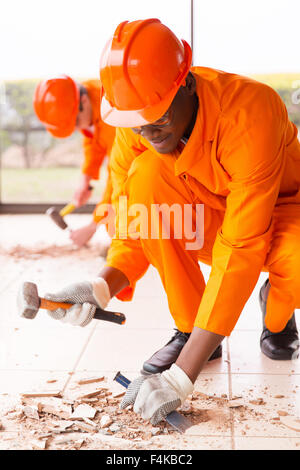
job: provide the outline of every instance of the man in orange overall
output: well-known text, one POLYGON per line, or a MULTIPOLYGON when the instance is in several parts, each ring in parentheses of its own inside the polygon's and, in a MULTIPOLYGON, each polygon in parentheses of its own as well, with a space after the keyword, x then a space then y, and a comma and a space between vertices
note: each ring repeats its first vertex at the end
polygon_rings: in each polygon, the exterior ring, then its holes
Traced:
POLYGON ((120 23, 101 56, 100 73, 104 91, 101 106, 102 120, 118 127, 110 162, 113 190, 112 200, 116 208, 121 197, 126 199, 129 217, 136 207, 146 208, 137 238, 134 225, 125 233, 118 222, 125 215, 117 208, 116 234, 108 254, 106 266, 95 280, 75 284, 47 297, 52 300, 74 302, 73 308, 50 314, 73 324, 86 324, 86 318, 91 319, 97 304, 104 309, 112 296, 130 301, 136 281, 144 274, 150 263, 157 268, 168 297, 169 307, 182 340, 174 339, 143 364, 145 372, 131 383, 120 406, 133 405, 134 411, 155 424, 183 403, 207 360, 220 346, 224 337, 230 335, 262 271, 269 272, 269 278, 260 290, 260 303, 263 315, 262 351, 274 359, 289 359, 298 352, 298 334, 293 310, 300 307, 300 146, 295 125, 289 121, 286 109, 278 94, 268 86, 247 78, 207 68, 191 67, 191 49, 185 41, 181 41, 157 19, 120 23), (188 248, 189 236, 178 236, 174 218, 169 224, 170 236, 164 236, 160 228, 153 238, 144 228, 151 223, 151 208, 164 204, 178 207, 192 207, 193 222, 197 221, 196 206, 204 203, 203 245, 195 249, 188 248), (199 265, 199 260, 212 266, 206 286, 199 265))
MULTIPOLYGON (((84 158, 81 168, 81 175, 79 184, 74 194, 73 199, 75 206, 79 207, 85 204, 91 196, 92 189, 90 185, 91 180, 98 180, 100 168, 106 156, 110 155, 115 133, 115 128, 104 123, 100 116, 101 84, 99 80, 87 80, 79 84, 67 75, 61 75, 54 78, 42 81, 36 87, 33 103, 35 111, 41 122, 45 124, 46 128, 54 137, 63 138, 70 136, 75 130, 79 130, 83 136, 83 146, 84 158)), ((82 246, 93 236, 101 220, 94 210, 91 222, 84 226, 70 233, 70 237, 77 246, 82 246)), ((100 204, 110 203, 112 187, 108 176, 106 187, 100 204)))

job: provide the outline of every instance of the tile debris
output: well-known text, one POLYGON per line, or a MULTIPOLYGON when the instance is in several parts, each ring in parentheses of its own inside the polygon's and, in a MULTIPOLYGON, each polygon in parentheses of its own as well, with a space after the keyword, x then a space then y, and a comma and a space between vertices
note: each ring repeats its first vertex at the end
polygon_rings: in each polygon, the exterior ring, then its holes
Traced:
MULTIPOLYGON (((186 448, 188 441, 184 442, 184 437, 179 435, 164 421, 155 427, 134 413, 130 407, 122 411, 119 406, 125 390, 114 382, 109 382, 104 376, 83 378, 73 384, 61 396, 45 396, 45 391, 41 392, 21 393, 19 397, 21 403, 6 412, 4 425, 11 423, 18 429, 17 435, 12 442, 6 432, 0 434, 1 444, 8 447, 10 441, 15 448, 46 450, 63 449, 119 449, 172 448, 180 443, 186 448), (174 432, 176 436, 176 445, 173 438, 174 432)), ((232 420, 242 427, 240 431, 243 436, 249 433, 248 421, 251 426, 264 420, 272 426, 287 426, 300 431, 300 419, 290 417, 291 413, 281 409, 275 412, 266 406, 259 410, 251 405, 268 405, 267 399, 253 397, 249 399, 246 395, 234 396, 229 399, 227 394, 208 394, 196 390, 181 407, 180 412, 191 420, 193 425, 185 437, 202 434, 201 426, 205 423, 205 432, 229 433, 232 420), (266 419, 266 414, 271 410, 274 416, 266 419)), ((220 437, 216 435, 216 442, 220 437)))
POLYGON ((77 382, 79 385, 83 385, 87 384, 100 382, 104 380, 104 376, 100 376, 102 377, 95 377, 83 379, 77 381, 77 382))
POLYGON ((76 419, 78 420, 86 418, 94 418, 96 413, 96 409, 87 404, 81 404, 77 406, 74 411, 70 417, 70 419, 76 419))

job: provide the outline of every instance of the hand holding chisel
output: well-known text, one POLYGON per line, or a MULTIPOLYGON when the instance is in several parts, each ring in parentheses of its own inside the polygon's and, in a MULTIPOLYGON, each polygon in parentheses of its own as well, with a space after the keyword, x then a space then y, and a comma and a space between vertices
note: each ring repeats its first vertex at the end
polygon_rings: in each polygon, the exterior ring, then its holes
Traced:
MULTIPOLYGON (((133 383, 129 380, 118 371, 114 379, 123 386, 128 389, 121 403, 121 408, 124 408, 131 404, 134 405, 134 411, 141 412, 143 418, 150 419, 151 423, 155 425, 160 421, 164 419, 175 429, 183 434, 192 424, 189 420, 174 409, 182 403, 178 398, 170 402, 170 401, 166 403, 154 412, 154 408, 149 412, 149 406, 147 411, 145 406, 144 409, 136 409, 136 399, 142 384, 148 380, 160 378, 161 374, 140 376, 133 383), (151 412, 152 416, 150 417, 151 412)), ((157 390, 155 394, 161 393, 161 390, 157 390)))

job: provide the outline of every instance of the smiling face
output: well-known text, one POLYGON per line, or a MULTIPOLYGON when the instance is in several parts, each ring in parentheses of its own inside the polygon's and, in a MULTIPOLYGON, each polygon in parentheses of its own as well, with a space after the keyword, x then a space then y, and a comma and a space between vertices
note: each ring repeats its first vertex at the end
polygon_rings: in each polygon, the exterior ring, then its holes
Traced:
POLYGON ((154 148, 158 152, 162 154, 170 153, 176 149, 181 139, 190 135, 194 125, 198 107, 198 100, 195 92, 196 88, 196 81, 191 72, 187 75, 185 86, 181 86, 166 113, 159 119, 153 123, 136 128, 132 128, 133 132, 142 135, 154 148))

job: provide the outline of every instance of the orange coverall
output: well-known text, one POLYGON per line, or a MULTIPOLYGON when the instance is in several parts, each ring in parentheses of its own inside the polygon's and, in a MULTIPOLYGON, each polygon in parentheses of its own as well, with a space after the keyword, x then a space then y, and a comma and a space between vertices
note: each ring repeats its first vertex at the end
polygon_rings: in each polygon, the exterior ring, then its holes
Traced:
MULTIPOLYGON (((99 80, 88 80, 81 83, 86 89, 92 105, 93 123, 93 131, 85 130, 81 131, 83 135, 83 140, 84 160, 81 169, 82 173, 88 175, 93 179, 99 179, 99 172, 105 156, 109 158, 115 136, 115 128, 104 123, 100 116, 101 85, 99 80)), ((95 222, 99 223, 102 217, 101 217, 96 214, 98 205, 111 202, 112 186, 109 171, 105 189, 101 201, 96 207, 93 214, 93 218, 95 222)))
POLYGON ((130 281, 130 286, 119 293, 118 299, 131 300, 136 282, 144 274, 150 263, 157 268, 167 294, 170 311, 179 330, 189 332, 196 326, 221 335, 229 336, 262 271, 268 271, 271 286, 267 304, 266 326, 273 332, 281 331, 295 310, 300 304, 300 146, 295 125, 289 121, 285 106, 277 93, 268 86, 245 77, 196 66, 192 71, 196 79, 199 107, 194 129, 185 147, 170 154, 160 154, 141 136, 133 133, 131 129, 117 129, 110 161, 113 190, 113 203, 117 206, 118 196, 123 195, 128 198, 128 207, 136 203, 144 204, 148 207, 152 204, 204 204, 204 246, 199 250, 185 250, 185 239, 123 238, 117 230, 107 257, 107 265, 121 270, 130 281), (199 265, 200 261, 211 265, 211 273, 206 286, 199 265))

